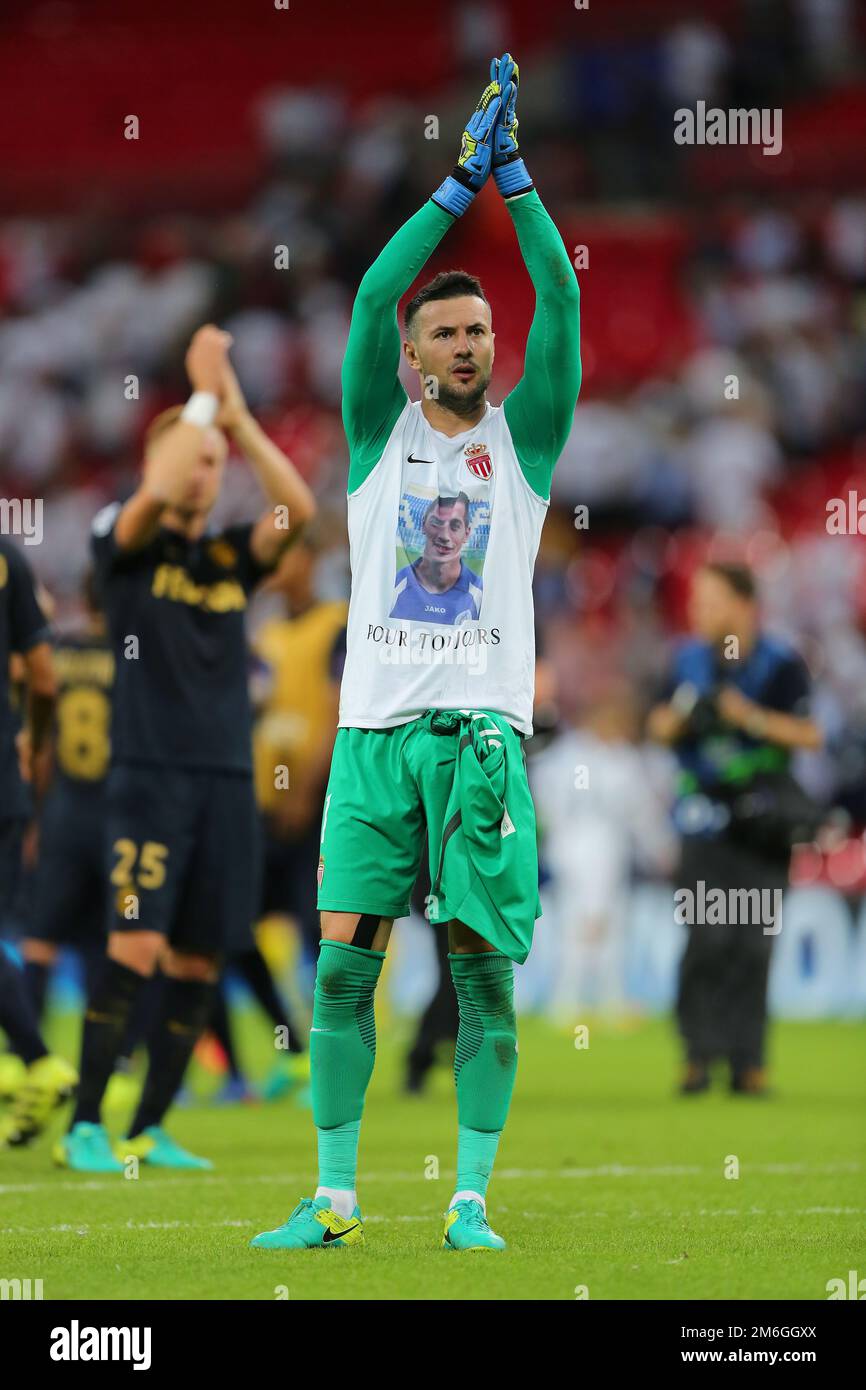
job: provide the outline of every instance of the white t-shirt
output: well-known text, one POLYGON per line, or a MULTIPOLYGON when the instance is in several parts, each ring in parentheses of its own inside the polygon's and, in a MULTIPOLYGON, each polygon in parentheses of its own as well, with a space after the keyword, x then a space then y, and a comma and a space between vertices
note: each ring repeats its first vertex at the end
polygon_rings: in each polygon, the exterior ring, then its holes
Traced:
POLYGON ((452 438, 431 427, 418 403, 406 402, 380 459, 361 485, 347 497, 352 582, 339 721, 340 727, 387 728, 418 718, 429 708, 487 709, 501 714, 526 736, 532 733, 535 651, 532 575, 548 501, 532 491, 521 470, 502 407, 489 406, 474 427, 452 438))

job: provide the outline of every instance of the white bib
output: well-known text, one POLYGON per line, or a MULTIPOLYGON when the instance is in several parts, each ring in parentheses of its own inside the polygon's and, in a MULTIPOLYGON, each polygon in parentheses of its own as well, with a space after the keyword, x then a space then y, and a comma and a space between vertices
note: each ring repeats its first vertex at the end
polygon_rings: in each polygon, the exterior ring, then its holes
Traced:
POLYGON ((526 735, 532 734, 535 650, 532 575, 548 501, 534 493, 522 474, 502 407, 490 407, 475 427, 452 438, 430 427, 418 403, 407 402, 379 461, 360 487, 347 497, 352 582, 339 725, 381 729, 408 722, 431 708, 487 709, 501 714, 526 735))

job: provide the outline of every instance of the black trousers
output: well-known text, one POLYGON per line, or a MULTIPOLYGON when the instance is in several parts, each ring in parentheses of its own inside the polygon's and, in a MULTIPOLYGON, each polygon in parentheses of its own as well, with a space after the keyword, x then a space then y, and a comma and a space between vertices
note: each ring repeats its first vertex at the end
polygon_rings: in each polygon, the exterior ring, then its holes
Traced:
MULTIPOLYGON (((728 921, 723 924, 697 922, 688 925, 689 939, 680 964, 676 1013, 689 1061, 704 1064, 724 1057, 735 1070, 764 1066, 767 1019, 767 984, 774 934, 765 934, 761 921, 728 921)), ((705 893, 717 888, 728 894, 734 889, 782 892, 787 887, 789 860, 769 859, 737 843, 688 837, 684 839, 676 889, 689 889, 698 901, 702 881, 705 893)), ((744 911, 727 916, 747 916, 744 911)))

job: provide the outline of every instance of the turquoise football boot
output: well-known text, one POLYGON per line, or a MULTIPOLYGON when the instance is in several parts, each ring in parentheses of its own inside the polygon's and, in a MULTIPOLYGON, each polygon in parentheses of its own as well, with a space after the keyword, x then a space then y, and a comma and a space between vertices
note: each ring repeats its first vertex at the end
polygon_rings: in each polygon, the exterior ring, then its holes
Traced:
POLYGON ((309 1091, 310 1069, 309 1054, 292 1054, 279 1058, 273 1065, 262 1083, 261 1092, 262 1098, 267 1102, 273 1102, 293 1093, 297 1104, 307 1104, 301 1098, 302 1094, 309 1091))
POLYGON ((152 1167, 185 1170, 210 1171, 214 1167, 210 1160, 195 1155, 183 1149, 160 1126, 149 1126, 137 1136, 118 1141, 113 1148, 117 1157, 124 1159, 134 1155, 142 1164, 152 1167))
POLYGON ((107 1131, 103 1125, 84 1122, 78 1122, 54 1144, 52 1156, 55 1164, 78 1172, 95 1173, 124 1173, 124 1165, 115 1157, 107 1131))
POLYGON ((448 1210, 442 1244, 442 1249, 462 1251, 493 1250, 502 1250, 506 1248, 506 1241, 491 1230, 481 1203, 473 1199, 465 1199, 458 1202, 448 1210))
POLYGON ((351 1218, 344 1218, 329 1207, 327 1198, 315 1199, 302 1199, 283 1225, 273 1230, 260 1233, 251 1240, 251 1246, 258 1249, 293 1250, 320 1248, 342 1248, 364 1245, 363 1223, 360 1209, 356 1206, 351 1218))

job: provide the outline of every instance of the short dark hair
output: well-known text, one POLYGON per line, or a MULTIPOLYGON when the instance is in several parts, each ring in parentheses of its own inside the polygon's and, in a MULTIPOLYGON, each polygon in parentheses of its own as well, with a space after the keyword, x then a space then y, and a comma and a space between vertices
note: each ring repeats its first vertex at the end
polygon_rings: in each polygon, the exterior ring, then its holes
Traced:
POLYGON ((462 502, 464 506, 464 516, 468 525, 469 516, 470 500, 467 494, 462 490, 455 496, 439 496, 431 501, 425 511, 422 524, 426 521, 433 509, 441 507, 453 508, 458 502, 462 502))
POLYGON ((757 585, 753 571, 746 564, 734 562, 707 562, 701 567, 706 571, 715 575, 722 579, 738 597, 751 601, 755 601, 757 594, 757 585))
POLYGON ((478 278, 462 270, 441 271, 417 292, 407 304, 404 313, 404 324, 407 338, 410 334, 412 321, 420 308, 428 302, 453 298, 468 295, 476 296, 488 303, 485 293, 478 278))

